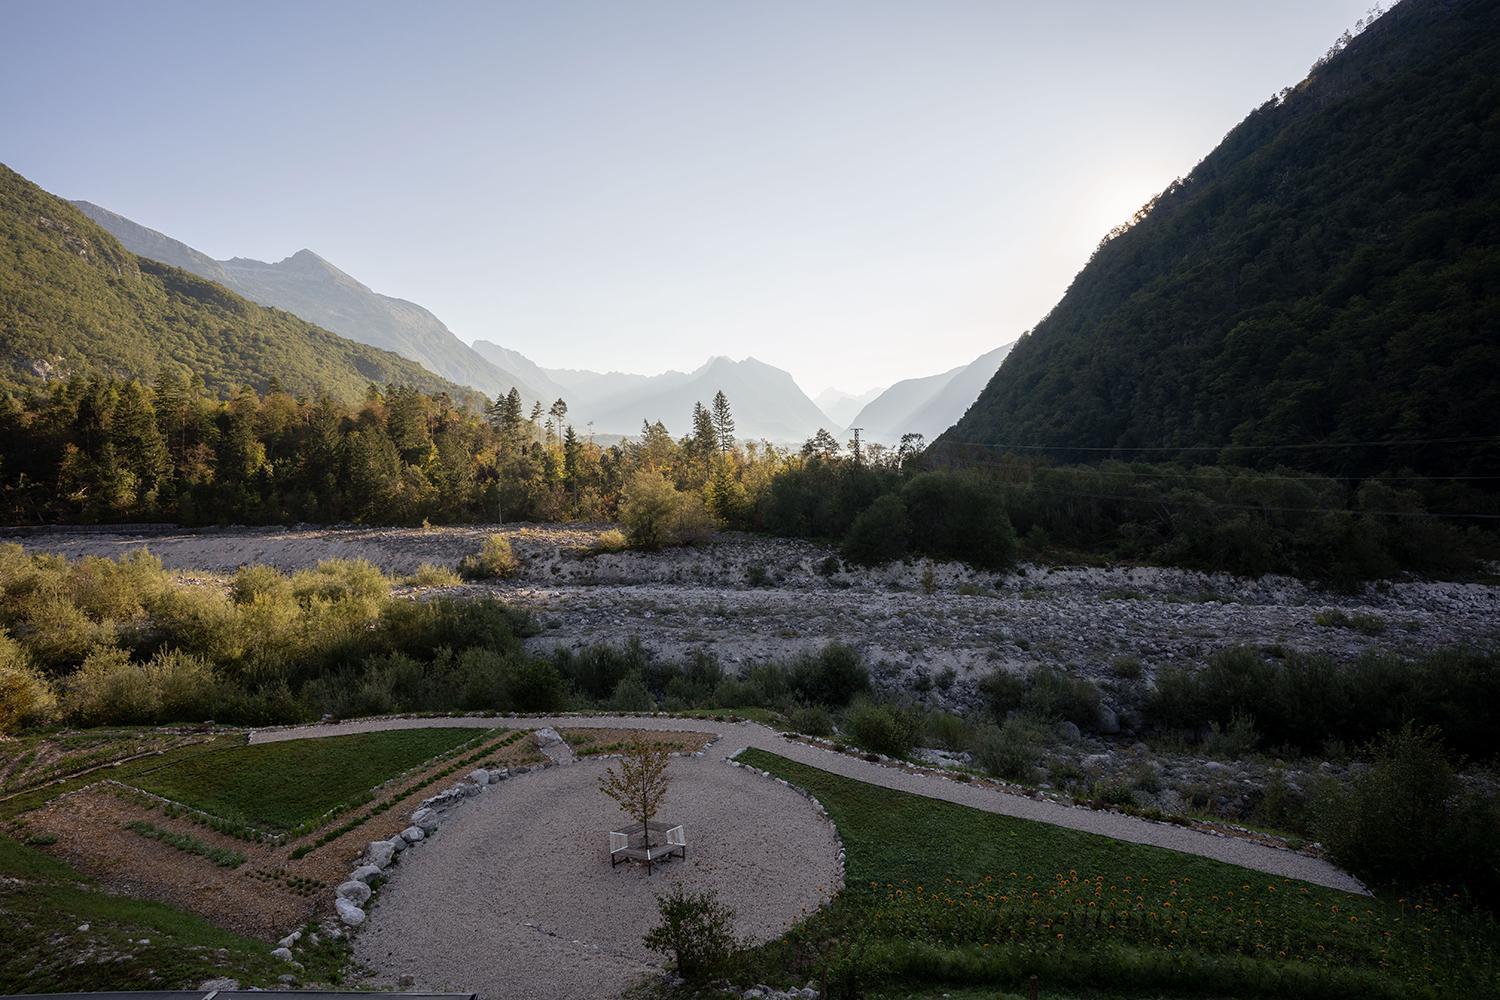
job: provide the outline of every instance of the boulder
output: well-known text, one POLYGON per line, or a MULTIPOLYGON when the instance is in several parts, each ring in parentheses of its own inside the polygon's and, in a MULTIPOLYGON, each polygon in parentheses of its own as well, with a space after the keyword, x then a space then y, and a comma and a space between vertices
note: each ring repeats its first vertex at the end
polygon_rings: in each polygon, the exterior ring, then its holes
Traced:
POLYGON ((534 736, 538 747, 544 748, 563 743, 562 738, 554 728, 550 727, 546 727, 535 731, 534 736))
POLYGON ((350 880, 339 885, 335 891, 336 899, 345 899, 356 905, 361 905, 369 899, 372 893, 371 889, 364 881, 350 880))
POLYGON ((1073 743, 1081 739, 1081 732, 1078 726, 1074 723, 1070 721, 1063 721, 1058 724, 1057 729, 1058 734, 1061 739, 1067 742, 1073 743))
POLYGON ((509 776, 508 770, 504 768, 493 769, 489 773, 491 783, 497 783, 506 780, 509 776))
POLYGON ((1119 733, 1121 729, 1119 718, 1116 712, 1106 705, 1099 705, 1097 724, 1100 733, 1107 735, 1114 735, 1119 733))
POLYGON ((479 768, 471 772, 468 776, 468 780, 481 788, 488 785, 491 780, 489 771, 483 768, 479 768))
POLYGON ((284 961, 293 961, 294 957, 289 948, 283 947, 279 947, 272 950, 271 955, 284 961))
MULTIPOLYGON (((414 824, 401 831, 400 837, 410 844, 415 844, 425 839, 426 833, 422 827, 414 824)), ((434 822, 433 826, 434 830, 436 826, 434 822)))
POLYGON ((365 851, 365 857, 370 864, 382 869, 390 865, 394 859, 395 849, 387 840, 369 842, 365 851))
POLYGON ((366 918, 365 912, 358 906, 346 899, 340 898, 335 901, 335 906, 339 919, 346 925, 352 927, 360 926, 366 918))
POLYGON ((398 854, 406 849, 409 845, 407 841, 399 834, 393 836, 386 841, 393 849, 398 854))
POLYGON ((430 834, 436 830, 438 823, 437 815, 432 809, 423 807, 417 810, 411 815, 412 824, 426 834, 430 834))
POLYGON ((282 939, 278 943, 278 948, 289 948, 300 941, 303 933, 299 930, 293 932, 282 939))
POLYGON ((382 871, 379 867, 369 864, 365 864, 355 869, 351 874, 351 879, 363 882, 367 884, 382 875, 382 871))

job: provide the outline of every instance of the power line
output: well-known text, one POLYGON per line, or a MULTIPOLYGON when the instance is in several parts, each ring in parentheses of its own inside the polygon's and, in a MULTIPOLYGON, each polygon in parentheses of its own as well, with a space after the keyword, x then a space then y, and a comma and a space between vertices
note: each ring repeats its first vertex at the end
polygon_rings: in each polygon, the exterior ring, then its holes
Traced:
POLYGON ((1147 497, 1116 496, 1046 488, 1027 483, 1000 483, 1005 487, 1011 487, 1056 495, 1132 503, 1186 507, 1210 507, 1251 511, 1321 514, 1341 514, 1424 518, 1445 517, 1500 520, 1500 514, 1467 512, 1426 511, 1420 512, 1371 510, 1351 508, 1290 507, 1255 504, 1238 504, 1205 499, 1201 501, 1175 500, 1155 496, 1147 497))
POLYGON ((1421 438, 1374 441, 1295 443, 1264 445, 1237 445, 1233 444, 1211 445, 1107 446, 1051 445, 978 442, 974 441, 953 441, 948 443, 969 447, 987 448, 995 450, 1036 451, 1136 452, 1225 451, 1373 447, 1397 447, 1415 445, 1477 443, 1500 443, 1500 434, 1468 437, 1421 438))

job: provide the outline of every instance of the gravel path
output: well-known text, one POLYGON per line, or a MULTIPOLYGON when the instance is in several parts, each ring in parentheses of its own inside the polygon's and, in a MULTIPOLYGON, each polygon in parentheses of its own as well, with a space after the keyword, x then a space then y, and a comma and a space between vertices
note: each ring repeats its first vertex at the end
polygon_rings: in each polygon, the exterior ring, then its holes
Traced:
MULTIPOLYGON (((465 725, 492 727, 501 722, 531 728, 593 725, 621 728, 713 732, 722 738, 708 753, 716 759, 748 746, 766 750, 803 764, 876 785, 997 813, 1200 856, 1257 871, 1355 893, 1367 893, 1361 882, 1326 861, 1252 842, 1117 813, 1093 810, 904 771, 788 739, 760 724, 657 717, 530 717, 519 719, 477 717, 385 718, 330 724, 254 731, 249 740, 254 743, 392 729, 465 725)), ((736 772, 714 760, 709 765, 714 775, 736 772)))
POLYGON ((463 805, 440 828, 433 843, 403 854, 364 927, 354 938, 356 959, 376 972, 376 983, 392 989, 407 975, 422 988, 477 992, 486 1000, 616 997, 633 978, 658 966, 661 958, 643 948, 642 934, 657 921, 655 897, 678 881, 696 892, 712 887, 737 914, 736 933, 759 940, 772 939, 831 894, 839 846, 830 824, 797 792, 742 769, 726 767, 712 752, 706 758, 677 758, 669 765, 674 778, 662 815, 686 826, 688 854, 648 877, 642 868, 608 865, 606 831, 622 822, 621 812, 596 789, 608 761, 587 760, 520 776, 463 805))

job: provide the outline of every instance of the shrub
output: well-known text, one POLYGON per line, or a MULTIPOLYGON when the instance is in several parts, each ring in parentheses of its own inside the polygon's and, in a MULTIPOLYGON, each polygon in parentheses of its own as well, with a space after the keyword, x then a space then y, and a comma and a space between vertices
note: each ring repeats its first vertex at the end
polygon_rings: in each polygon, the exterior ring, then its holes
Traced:
POLYGON ((459 564, 458 574, 467 579, 507 579, 513 577, 519 569, 519 563, 507 538, 498 534, 491 534, 485 540, 479 552, 464 557, 459 564))
POLYGON ((1386 630, 1386 622, 1377 615, 1364 613, 1348 614, 1339 608, 1318 613, 1315 617, 1315 623, 1320 626, 1353 630, 1369 635, 1378 635, 1386 630))
POLYGON ((180 721, 203 721, 213 716, 216 703, 217 681, 209 664, 199 658, 174 650, 164 650, 156 654, 143 668, 154 695, 156 706, 155 721, 165 722, 180 721))
POLYGON ((145 600, 169 585, 160 561, 143 547, 120 557, 118 561, 87 555, 71 565, 68 578, 68 590, 72 600, 84 613, 97 620, 128 621, 140 615, 145 600))
POLYGON ((1204 743, 1204 752, 1207 757, 1222 760, 1238 760, 1252 752, 1261 740, 1255 728, 1253 717, 1235 711, 1227 727, 1215 722, 1209 724, 1209 734, 1204 743))
POLYGON ((430 563, 423 563, 411 574, 404 580, 408 585, 425 588, 458 586, 461 582, 461 577, 453 570, 430 563))
POLYGON ((843 728, 853 743, 870 752, 900 759, 908 757, 915 744, 921 728, 920 720, 912 713, 889 703, 876 703, 864 697, 851 703, 845 714, 843 728))
POLYGON ((1370 748, 1372 765, 1345 787, 1330 783, 1321 789, 1313 808, 1313 832, 1337 861, 1371 884, 1416 887, 1436 883, 1465 887, 1476 894, 1492 898, 1500 888, 1500 817, 1494 803, 1464 790, 1434 728, 1420 728, 1409 723, 1380 737, 1370 748))
POLYGON ((556 666, 549 661, 532 658, 524 658, 519 661, 507 677, 504 692, 504 707, 510 710, 522 712, 542 712, 557 711, 566 707, 567 698, 564 684, 556 666))
POLYGON ((675 964, 677 974, 691 983, 701 983, 714 978, 736 952, 736 944, 732 931, 734 912, 723 905, 713 890, 702 893, 688 893, 679 882, 670 892, 657 898, 661 923, 646 934, 645 943, 649 949, 670 957, 675 964))
POLYGON ((629 547, 629 542, 624 533, 617 529, 609 529, 600 533, 594 540, 590 546, 589 551, 595 554, 603 554, 624 551, 629 547))
POLYGON ((75 672, 67 678, 64 700, 65 712, 70 719, 81 725, 124 724, 145 724, 154 721, 159 704, 156 690, 142 668, 130 662, 127 652, 119 649, 104 649, 91 654, 75 672))
POLYGON ((246 604, 260 597, 282 599, 294 597, 292 584, 288 577, 272 566, 259 564, 242 567, 236 573, 231 583, 231 598, 237 604, 246 604))
POLYGON ((366 559, 352 560, 322 560, 315 569, 298 571, 290 578, 294 594, 301 601, 306 602, 316 598, 331 602, 348 601, 377 606, 389 597, 391 581, 376 567, 366 559))
POLYGON ((117 636, 116 626, 112 621, 95 622, 64 596, 39 594, 27 598, 21 618, 26 629, 24 641, 30 656, 43 667, 58 671, 75 666, 97 649, 113 647, 117 636))
POLYGON ((242 632, 235 606, 223 594, 204 588, 179 586, 165 589, 151 599, 147 606, 152 622, 164 645, 217 662, 238 658, 243 652, 242 632))
POLYGON ((697 494, 679 491, 658 473, 642 469, 633 474, 623 487, 619 516, 630 544, 634 547, 649 550, 672 546, 696 544, 712 536, 715 526, 714 519, 697 494))
POLYGON ((1070 675, 1056 667, 1042 667, 1033 670, 1028 679, 1027 691, 1023 699, 1023 710, 1042 718, 1072 722, 1084 728, 1097 726, 1101 702, 1100 691, 1091 681, 1070 675))
POLYGON ((825 706, 817 704, 804 704, 796 707, 790 712, 788 721, 791 731, 814 737, 827 737, 832 735, 834 730, 832 717, 825 706))
POLYGON ((1041 755, 1041 736, 1034 725, 1021 718, 1009 718, 997 727, 988 727, 979 734, 975 741, 974 758, 979 767, 988 774, 1005 780, 1026 784, 1033 783, 1037 776, 1037 762, 1041 755))
POLYGON ((1141 660, 1134 656, 1121 656, 1112 660, 1111 671, 1114 676, 1123 680, 1136 680, 1141 678, 1143 674, 1143 668, 1141 660))
POLYGON ((988 708, 997 720, 1004 720, 1009 713, 1020 710, 1027 691, 1026 679, 1004 669, 997 669, 981 679, 978 686, 988 708))
POLYGON ((913 551, 936 558, 962 560, 978 568, 1005 569, 1014 563, 1018 547, 1015 530, 1007 513, 1004 498, 998 487, 971 473, 927 472, 913 477, 901 491, 911 526, 911 547, 913 551))
POLYGON ((954 752, 960 752, 969 748, 973 741, 973 728, 969 721, 960 716, 951 713, 939 711, 932 711, 927 713, 924 723, 924 735, 928 745, 954 752))
POLYGON ((47 678, 34 668, 23 648, 0 628, 0 735, 8 734, 22 727, 43 724, 51 720, 57 710, 57 698, 47 678))
POLYGON ((886 494, 875 501, 855 518, 843 542, 842 551, 845 558, 854 563, 862 565, 875 565, 904 558, 908 554, 911 529, 905 506, 900 497, 894 494, 886 494))
POLYGON ((612 711, 627 712, 645 712, 654 711, 657 707, 656 702, 640 673, 632 672, 619 681, 609 699, 608 706, 612 711))
POLYGON ((869 690, 869 673, 858 651, 846 644, 834 642, 825 646, 817 653, 798 657, 791 669, 791 686, 802 700, 837 707, 845 706, 857 695, 869 690))

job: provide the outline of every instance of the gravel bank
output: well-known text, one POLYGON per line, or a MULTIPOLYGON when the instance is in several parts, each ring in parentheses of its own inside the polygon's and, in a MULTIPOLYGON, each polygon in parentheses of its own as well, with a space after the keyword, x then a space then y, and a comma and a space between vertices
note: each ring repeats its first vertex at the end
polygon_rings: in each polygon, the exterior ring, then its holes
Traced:
POLYGON ((408 975, 422 988, 476 991, 486 1000, 616 997, 631 979, 657 966, 661 959, 644 948, 641 937, 657 920, 655 897, 678 881, 695 891, 711 888, 737 913, 736 932, 760 941, 775 936, 829 894, 839 846, 831 828, 806 799, 791 790, 710 757, 673 759, 674 781, 661 815, 686 826, 689 844, 686 860, 675 860, 648 878, 643 869, 608 864, 607 831, 622 821, 619 809, 596 789, 608 762, 587 760, 518 777, 465 804, 440 829, 432 842, 403 855, 364 927, 354 937, 356 959, 376 972, 372 984, 393 987, 408 975))

